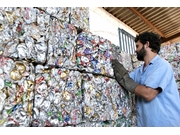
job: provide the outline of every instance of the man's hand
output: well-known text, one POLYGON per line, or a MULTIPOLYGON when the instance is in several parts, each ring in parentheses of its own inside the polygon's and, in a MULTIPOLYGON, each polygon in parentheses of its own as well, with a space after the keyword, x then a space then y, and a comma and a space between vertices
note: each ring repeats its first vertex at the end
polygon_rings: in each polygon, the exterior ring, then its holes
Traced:
POLYGON ((121 63, 119 63, 117 59, 113 59, 115 60, 112 60, 112 65, 114 72, 115 77, 117 77, 120 81, 122 79, 124 75, 128 73, 128 72, 121 63))
POLYGON ((114 72, 114 74, 115 78, 120 85, 126 90, 127 90, 132 93, 134 93, 134 91, 138 84, 132 79, 130 78, 128 72, 121 63, 119 63, 117 59, 113 60, 112 61, 112 65, 114 72))

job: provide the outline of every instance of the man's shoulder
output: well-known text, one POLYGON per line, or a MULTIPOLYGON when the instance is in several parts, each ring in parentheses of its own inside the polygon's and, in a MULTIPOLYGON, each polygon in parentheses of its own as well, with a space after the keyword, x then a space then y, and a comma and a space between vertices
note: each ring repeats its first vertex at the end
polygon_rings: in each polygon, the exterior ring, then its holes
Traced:
POLYGON ((155 61, 164 65, 169 65, 170 67, 170 63, 165 59, 161 57, 158 57, 157 61, 155 61))

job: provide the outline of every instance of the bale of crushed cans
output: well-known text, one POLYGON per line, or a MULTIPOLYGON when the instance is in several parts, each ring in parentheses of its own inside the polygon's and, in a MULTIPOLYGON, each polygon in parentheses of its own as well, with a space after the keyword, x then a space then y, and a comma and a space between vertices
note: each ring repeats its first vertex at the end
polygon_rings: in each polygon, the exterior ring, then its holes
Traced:
POLYGON ((35 8, 15 8, 11 7, 13 8, 1 8, 0 11, 1 20, 0 18, 1 25, 1 29, 0 34, 1 44, 0 48, 1 54, 2 55, 6 57, 9 57, 21 60, 29 60, 41 63, 43 63, 46 61, 47 45, 48 31, 47 31, 49 26, 48 25, 49 22, 48 19, 49 16, 45 14, 39 10, 35 8))
POLYGON ((103 127, 122 126, 120 127, 136 126, 136 118, 134 114, 134 100, 131 94, 122 88, 115 80, 111 60, 116 58, 123 64, 128 71, 132 71, 131 56, 120 50, 119 47, 113 44, 109 40, 89 32, 89 8, 79 7, 2 7, 0 9, 0 126, 3 127, 55 127, 76 126, 87 127, 103 127))
POLYGON ((173 69, 174 73, 175 80, 176 80, 179 92, 180 95, 180 43, 171 43, 173 44, 168 44, 164 46, 162 46, 160 51, 159 54, 159 55, 170 63, 173 69))
POLYGON ((2 57, 0 57, 0 126, 14 127, 15 126, 29 126, 32 120, 34 95, 34 84, 35 86, 34 80, 35 82, 34 66, 26 61, 17 61, 10 58, 2 57))
POLYGON ((70 70, 63 68, 48 68, 47 66, 37 65, 35 68, 35 76, 36 74, 35 83, 36 81, 35 88, 35 99, 33 111, 34 111, 33 117, 32 126, 58 126, 75 125, 81 122, 82 120, 82 97, 81 82, 82 76, 80 72, 74 70, 70 70))
POLYGON ((111 42, 104 38, 93 34, 89 32, 83 32, 79 34, 78 34, 76 46, 76 55, 77 65, 79 70, 84 70, 87 72, 91 72, 99 74, 110 75, 108 76, 113 76, 113 72, 111 66, 111 61, 113 57, 112 51, 113 53, 111 42))

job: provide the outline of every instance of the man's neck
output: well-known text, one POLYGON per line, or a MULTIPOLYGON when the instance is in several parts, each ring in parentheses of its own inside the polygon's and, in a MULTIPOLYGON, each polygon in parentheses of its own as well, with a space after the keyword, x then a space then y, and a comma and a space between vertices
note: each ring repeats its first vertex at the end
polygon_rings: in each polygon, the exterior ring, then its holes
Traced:
POLYGON ((146 55, 144 59, 144 64, 143 71, 145 69, 148 64, 149 66, 150 61, 158 54, 156 53, 152 53, 154 52, 151 53, 146 55))

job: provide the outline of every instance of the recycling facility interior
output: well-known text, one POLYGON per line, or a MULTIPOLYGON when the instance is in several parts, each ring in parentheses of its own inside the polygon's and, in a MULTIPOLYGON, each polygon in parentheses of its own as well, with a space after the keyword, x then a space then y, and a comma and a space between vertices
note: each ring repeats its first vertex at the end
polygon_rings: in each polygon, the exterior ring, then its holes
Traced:
MULTIPOLYGON (((81 7, 1 7, 0 10, 0 99, 0 127, 64 127, 68 126, 79 127, 136 127, 136 120, 135 99, 134 95, 121 88, 114 78, 114 74, 111 65, 111 60, 115 58, 126 67, 129 72, 144 63, 138 61, 135 54, 127 52, 121 48, 119 44, 123 39, 119 38, 118 27, 124 30, 134 36, 142 30, 134 27, 137 26, 133 23, 128 24, 128 20, 120 20, 122 11, 127 11, 123 14, 132 15, 127 17, 142 20, 144 20, 143 27, 148 24, 154 30, 161 34, 163 33, 150 23, 145 15, 150 9, 136 8, 125 8, 99 7, 95 8, 81 7)), ((166 42, 166 45, 162 45, 159 55, 171 63, 178 86, 180 90, 180 61, 180 47, 179 40, 175 42, 166 42)), ((164 33, 163 40, 166 41, 171 38, 177 36, 178 34, 173 35, 164 33)), ((147 30, 151 31, 148 27, 147 30)), ((163 9, 166 11, 169 9, 163 9)))

